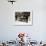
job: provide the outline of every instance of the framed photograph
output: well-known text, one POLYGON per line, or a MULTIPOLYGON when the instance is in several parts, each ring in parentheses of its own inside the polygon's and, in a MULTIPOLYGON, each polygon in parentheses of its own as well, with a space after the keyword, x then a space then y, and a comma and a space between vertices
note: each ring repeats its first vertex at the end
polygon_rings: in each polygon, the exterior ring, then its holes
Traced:
POLYGON ((15 14, 15 25, 23 25, 21 26, 26 25, 24 26, 28 25, 30 26, 31 24, 32 26, 32 11, 16 11, 15 14))

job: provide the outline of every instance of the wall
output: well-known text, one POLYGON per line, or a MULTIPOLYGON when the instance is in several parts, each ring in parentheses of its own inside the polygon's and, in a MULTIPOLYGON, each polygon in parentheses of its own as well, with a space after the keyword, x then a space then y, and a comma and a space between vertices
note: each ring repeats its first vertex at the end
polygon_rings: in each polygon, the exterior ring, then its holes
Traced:
POLYGON ((46 33, 46 0, 17 0, 13 5, 9 2, 6 1, 8 0, 0 0, 0 40, 9 40, 13 39, 14 40, 17 36, 18 32, 25 32, 31 35, 30 37, 33 39, 38 41, 43 40, 43 41, 46 40, 46 35, 45 37, 46 33), (14 23, 14 18, 13 18, 15 14, 15 11, 18 10, 23 10, 21 9, 26 10, 32 10, 33 16, 33 25, 31 26, 15 26, 14 23))

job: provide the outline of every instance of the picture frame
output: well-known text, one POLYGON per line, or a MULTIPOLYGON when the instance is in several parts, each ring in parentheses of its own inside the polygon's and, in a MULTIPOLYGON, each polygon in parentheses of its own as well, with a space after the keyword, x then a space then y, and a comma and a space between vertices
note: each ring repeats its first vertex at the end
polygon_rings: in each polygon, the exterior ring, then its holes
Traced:
POLYGON ((16 11, 15 12, 14 21, 14 25, 19 26, 32 26, 33 22, 33 20, 32 9, 31 11, 27 10, 28 11, 21 10, 23 11, 18 10, 16 11))

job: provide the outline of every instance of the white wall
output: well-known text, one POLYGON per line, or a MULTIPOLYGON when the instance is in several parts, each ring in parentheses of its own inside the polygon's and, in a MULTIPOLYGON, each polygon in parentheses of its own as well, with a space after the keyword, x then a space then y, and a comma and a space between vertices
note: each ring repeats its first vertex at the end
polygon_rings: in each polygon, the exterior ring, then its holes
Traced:
POLYGON ((14 40, 17 36, 18 32, 25 32, 30 34, 32 39, 40 41, 41 40, 46 40, 46 0, 17 0, 13 5, 10 3, 6 1, 8 0, 0 0, 0 40, 9 40, 13 39, 14 40), (18 10, 23 10, 21 9, 26 10, 32 10, 33 12, 33 25, 31 26, 15 26, 14 24, 14 20, 13 16, 15 15, 15 11, 18 10))

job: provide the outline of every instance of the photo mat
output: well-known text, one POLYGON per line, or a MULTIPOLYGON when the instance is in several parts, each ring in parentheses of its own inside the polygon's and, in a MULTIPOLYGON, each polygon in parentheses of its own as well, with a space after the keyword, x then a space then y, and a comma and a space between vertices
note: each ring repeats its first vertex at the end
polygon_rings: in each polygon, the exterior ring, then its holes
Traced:
POLYGON ((16 11, 15 14, 15 25, 30 25, 28 26, 32 25, 32 12, 28 11, 23 11, 19 12, 21 11, 16 11))

